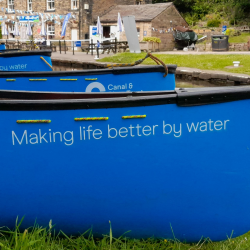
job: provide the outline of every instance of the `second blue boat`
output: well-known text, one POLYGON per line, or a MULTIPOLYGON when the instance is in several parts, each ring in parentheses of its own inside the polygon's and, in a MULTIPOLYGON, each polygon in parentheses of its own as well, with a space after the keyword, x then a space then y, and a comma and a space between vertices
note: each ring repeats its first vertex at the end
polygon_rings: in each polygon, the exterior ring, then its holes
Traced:
MULTIPOLYGON (((77 71, 53 72, 24 72, 20 73, 16 72, 10 73, 3 72, 0 76, 0 90, 40 91, 57 92, 122 92, 147 91, 156 91, 175 90, 175 77, 176 65, 167 65, 168 69, 168 74, 165 78, 165 67, 156 65, 158 66, 141 66, 106 69, 87 70, 77 71)), ((41 63, 46 64, 40 60, 41 63)))
POLYGON ((2 50, 0 53, 0 71, 11 72, 15 71, 22 72, 26 71, 30 72, 35 71, 52 71, 51 51, 30 51, 6 50, 2 50))

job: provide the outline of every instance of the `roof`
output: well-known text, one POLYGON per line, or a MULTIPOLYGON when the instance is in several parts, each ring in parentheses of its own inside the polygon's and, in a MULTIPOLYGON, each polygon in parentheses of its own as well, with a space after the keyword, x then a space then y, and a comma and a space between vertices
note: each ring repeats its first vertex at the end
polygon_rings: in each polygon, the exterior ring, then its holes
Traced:
POLYGON ((170 2, 167 2, 169 3, 150 4, 136 5, 119 5, 115 6, 107 13, 100 17, 101 22, 117 22, 117 16, 119 12, 121 16, 121 17, 130 15, 135 16, 135 20, 138 21, 150 21, 152 20, 160 14, 166 9, 174 3, 170 2))

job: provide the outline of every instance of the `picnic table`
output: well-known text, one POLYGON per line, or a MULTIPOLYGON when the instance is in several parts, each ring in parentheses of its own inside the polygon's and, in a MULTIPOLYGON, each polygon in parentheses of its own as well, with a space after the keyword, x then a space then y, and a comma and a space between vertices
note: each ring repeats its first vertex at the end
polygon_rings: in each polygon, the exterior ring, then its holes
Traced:
MULTIPOLYGON (((106 51, 108 55, 111 51, 114 53, 121 52, 125 52, 128 47, 128 42, 126 41, 122 41, 116 42, 118 41, 113 42, 105 41, 102 43, 100 43, 99 50, 103 55, 106 51)), ((97 44, 93 43, 89 43, 81 46, 82 51, 87 53, 92 52, 96 50, 97 50, 97 44)))
POLYGON ((57 51, 56 46, 57 45, 41 45, 37 44, 37 46, 38 46, 40 50, 51 50, 52 52, 56 52, 57 51))

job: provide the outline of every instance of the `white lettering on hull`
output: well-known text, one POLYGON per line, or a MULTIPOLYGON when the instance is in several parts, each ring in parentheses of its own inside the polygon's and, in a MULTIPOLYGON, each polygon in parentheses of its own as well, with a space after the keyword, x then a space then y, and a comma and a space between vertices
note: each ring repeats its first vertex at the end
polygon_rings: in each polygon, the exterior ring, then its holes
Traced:
POLYGON ((27 64, 18 64, 16 65, 2 66, 0 66, 0 71, 12 71, 19 70, 23 70, 27 68, 27 64))
POLYGON ((153 136, 160 136, 167 137, 171 136, 175 138, 179 138, 185 135, 197 133, 221 133, 228 130, 230 120, 222 120, 212 121, 210 118, 206 123, 205 121, 199 122, 194 122, 186 123, 168 123, 163 119, 162 125, 134 124, 128 124, 119 128, 113 126, 107 123, 107 127, 102 129, 94 127, 93 125, 89 125, 85 127, 80 126, 78 132, 71 131, 61 132, 58 131, 54 132, 50 129, 46 131, 39 129, 35 134, 34 131, 30 134, 27 129, 22 132, 17 133, 14 131, 12 131, 12 145, 26 145, 28 144, 32 145, 39 144, 47 145, 51 143, 63 143, 67 146, 73 145, 75 141, 75 134, 77 134, 76 138, 79 141, 85 142, 93 140, 110 139, 123 138, 121 139, 130 138, 139 138, 153 136))

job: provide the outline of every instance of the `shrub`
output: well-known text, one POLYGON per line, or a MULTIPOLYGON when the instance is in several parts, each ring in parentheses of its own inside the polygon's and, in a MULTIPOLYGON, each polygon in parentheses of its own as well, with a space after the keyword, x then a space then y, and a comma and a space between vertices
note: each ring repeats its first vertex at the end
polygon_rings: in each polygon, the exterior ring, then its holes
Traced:
POLYGON ((145 42, 143 41, 148 42, 150 42, 161 43, 161 42, 160 38, 154 37, 144 37, 142 41, 145 42))
POLYGON ((214 20, 209 20, 207 23, 207 27, 219 27, 221 23, 221 21, 217 19, 212 19, 214 20))
POLYGON ((234 29, 230 28, 231 29, 227 29, 225 33, 225 35, 228 35, 230 37, 235 36, 239 36, 240 34, 240 32, 239 32, 234 29))

